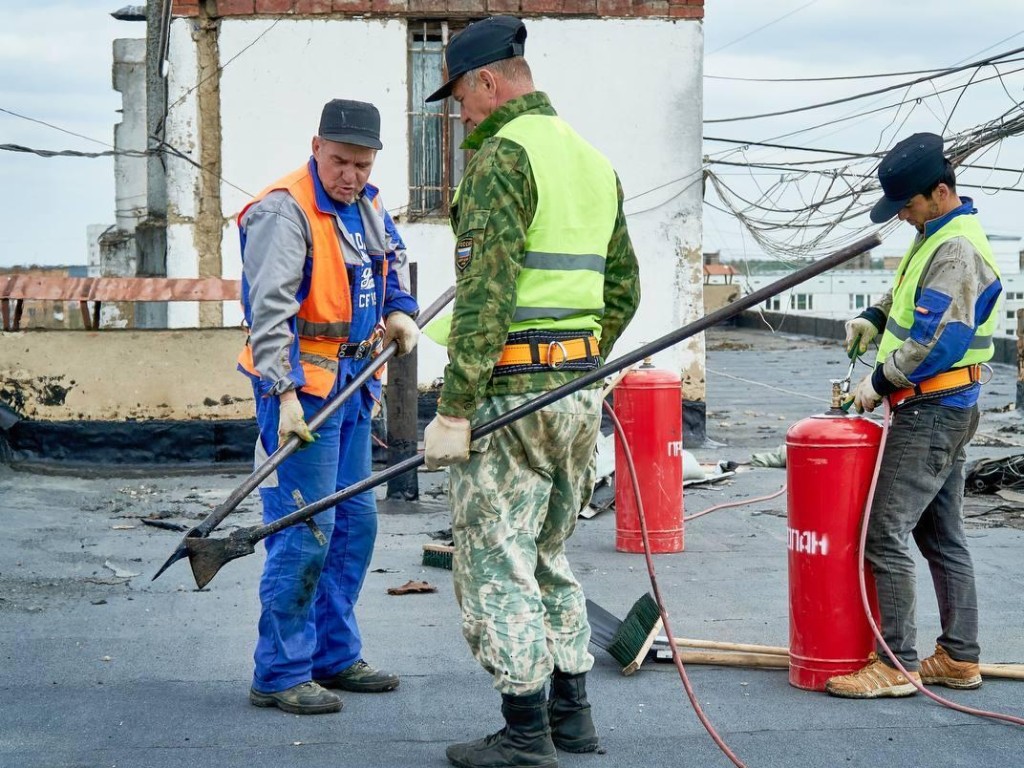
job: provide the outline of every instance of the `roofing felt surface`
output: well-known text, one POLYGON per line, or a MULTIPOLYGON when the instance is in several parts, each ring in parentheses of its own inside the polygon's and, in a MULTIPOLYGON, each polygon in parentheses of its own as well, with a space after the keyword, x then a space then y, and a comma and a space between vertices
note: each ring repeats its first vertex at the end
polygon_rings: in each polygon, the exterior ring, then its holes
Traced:
MULTIPOLYGON (((436 493, 441 473, 422 473, 420 502, 381 502, 378 541, 358 609, 367 660, 402 676, 401 688, 385 695, 347 694, 341 714, 303 718, 247 704, 258 605, 256 591, 262 552, 228 564, 205 590, 196 591, 186 563, 178 563, 155 583, 150 577, 179 541, 180 533, 144 525, 142 517, 194 525, 243 478, 215 473, 174 477, 76 477, 0 471, 0 765, 21 768, 211 766, 237 768, 332 766, 443 766, 445 744, 481 736, 500 727, 499 697, 464 645, 449 572, 420 566, 421 545, 449 524, 446 499, 436 493), (385 590, 413 578, 436 584, 438 593, 390 597, 385 590)), ((948 711, 923 698, 870 701, 840 700, 790 687, 785 671, 692 666, 689 671, 700 702, 725 740, 750 768, 862 766, 999 766, 1020 764, 1024 730, 948 711)), ((677 636, 784 646, 788 637, 786 500, 782 498, 715 513, 686 525, 686 551, 654 558, 677 636)), ((708 445, 693 449, 700 459, 746 461, 752 452, 777 448, 792 422, 824 409, 829 379, 846 374, 842 354, 835 342, 716 328, 708 339, 708 445)), ((558 755, 561 766, 729 766, 695 717, 672 667, 651 664, 625 679, 612 659, 595 648, 596 664, 587 682, 605 754, 558 755)), ((978 520, 968 530, 978 575, 983 661, 1023 661, 1024 531, 978 520)), ((614 551, 615 513, 608 512, 580 522, 568 548, 571 562, 589 597, 621 617, 649 586, 642 556, 614 551)), ((1021 452, 1018 414, 991 412, 1013 401, 1015 371, 999 365, 984 397, 980 444, 971 448, 972 458, 1021 452)), ((686 488, 686 513, 775 491, 786 481, 781 469, 752 469, 714 486, 686 488)), ((1022 682, 989 680, 979 691, 940 691, 975 706, 1024 715, 1022 682)), ((926 569, 920 561, 919 648, 928 653, 939 624, 926 569)), ((249 499, 230 524, 257 524, 258 501, 249 499)))

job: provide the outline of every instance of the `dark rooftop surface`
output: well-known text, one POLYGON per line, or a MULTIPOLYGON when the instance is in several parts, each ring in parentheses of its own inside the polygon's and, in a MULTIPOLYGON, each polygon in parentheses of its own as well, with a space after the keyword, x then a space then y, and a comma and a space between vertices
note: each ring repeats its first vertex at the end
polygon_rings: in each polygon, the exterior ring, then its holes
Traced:
MULTIPOLYGON (((227 565, 207 588, 197 592, 186 562, 177 563, 155 583, 149 580, 182 535, 142 524, 144 516, 192 525, 220 502, 243 477, 214 473, 189 476, 132 478, 39 475, 0 468, 0 766, 15 768, 215 766, 219 768, 307 768, 311 766, 445 766, 444 745, 489 733, 500 727, 499 696, 464 644, 449 572, 420 566, 421 545, 449 525, 446 499, 436 491, 441 473, 422 473, 420 502, 381 502, 378 543, 358 608, 367 658, 403 677, 397 692, 376 695, 346 694, 341 714, 301 718, 251 706, 247 702, 258 607, 256 591, 263 551, 227 565), (387 596, 386 588, 423 579, 438 587, 435 594, 387 596)), ((700 701, 721 736, 750 768, 865 766, 1020 766, 1024 731, 945 709, 924 698, 848 702, 790 687, 785 671, 690 666, 688 671, 700 701)), ((786 500, 782 498, 718 512, 686 524, 686 552, 654 558, 676 636, 785 646, 788 639, 786 500)), ((791 423, 827 408, 828 380, 846 375, 845 359, 837 343, 759 331, 716 329, 708 334, 708 444, 693 450, 701 461, 748 461, 752 452, 777 449, 791 423)), ((562 767, 729 766, 692 712, 672 666, 648 664, 634 677, 623 677, 612 658, 594 647, 596 662, 588 687, 606 754, 558 755, 562 767)), ((971 498, 969 532, 977 571, 984 662, 1024 662, 1024 532, 1015 527, 1021 512, 988 513, 1006 501, 995 496, 971 498)), ((615 552, 615 512, 580 521, 568 554, 590 598, 621 617, 650 586, 642 556, 615 552)), ((981 426, 970 459, 1024 453, 1020 414, 999 410, 1014 401, 1015 370, 999 365, 985 391, 981 426)), ((756 468, 712 486, 686 488, 687 514, 721 503, 765 495, 786 483, 785 470, 756 468)), ((938 691, 959 702, 1022 716, 1024 682, 990 680, 979 691, 938 691)), ((929 653, 939 626, 927 570, 919 561, 919 651, 929 653)), ((230 525, 258 524, 258 501, 249 499, 230 525)))

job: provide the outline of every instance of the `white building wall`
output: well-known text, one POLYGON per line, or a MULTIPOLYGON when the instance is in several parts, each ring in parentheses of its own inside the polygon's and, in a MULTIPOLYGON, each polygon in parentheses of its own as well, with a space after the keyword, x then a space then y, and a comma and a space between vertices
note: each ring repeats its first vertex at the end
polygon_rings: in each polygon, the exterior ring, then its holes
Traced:
MULTIPOLYGON (((854 296, 867 296, 868 303, 874 303, 892 286, 893 274, 888 270, 834 270, 813 278, 760 305, 759 309, 839 320, 847 320, 859 314, 862 309, 854 296)), ((1020 270, 1019 242, 1012 241, 1008 243, 993 242, 993 254, 1000 269, 1003 292, 998 313, 999 321, 996 336, 1016 337, 1016 311, 1024 306, 1024 277, 1020 270)), ((745 275, 738 278, 745 296, 761 289, 782 278, 791 272, 780 270, 753 275, 745 275)))
MULTIPOLYGON (((691 21, 592 19, 529 19, 527 53, 538 88, 548 93, 560 114, 610 158, 620 175, 626 196, 631 236, 641 262, 643 301, 639 315, 617 347, 619 355, 702 315, 700 160, 702 25, 691 21)), ((221 61, 222 201, 226 224, 222 249, 224 277, 239 276, 238 240, 234 217, 251 195, 307 160, 323 103, 334 97, 373 101, 382 113, 382 144, 371 180, 383 190, 384 203, 394 212, 418 272, 420 302, 425 306, 454 281, 453 238, 445 220, 410 222, 401 214, 409 201, 407 27, 405 20, 326 19, 229 19, 223 19, 219 43, 221 61), (271 26, 275 27, 234 61, 229 61, 271 26), (372 61, 372 67, 358 68, 360 61, 372 61)), ((703 399, 703 341, 702 336, 656 357, 659 366, 691 373, 689 399, 703 399)), ((194 58, 181 34, 172 36, 172 102, 195 83, 194 58)), ((169 194, 181 217, 194 216, 194 203, 176 199, 194 197, 195 172, 175 162, 168 173, 181 177, 169 185, 169 194)), ((419 358, 420 384, 428 384, 443 374, 445 350, 425 340, 419 358)), ((194 95, 185 99, 173 123, 177 142, 195 148, 194 95)), ((181 262, 185 271, 196 260, 185 237, 169 238, 169 264, 181 262)), ((234 325, 241 319, 237 307, 225 306, 225 324, 234 325)), ((188 29, 187 20, 173 24, 178 32, 188 29)))

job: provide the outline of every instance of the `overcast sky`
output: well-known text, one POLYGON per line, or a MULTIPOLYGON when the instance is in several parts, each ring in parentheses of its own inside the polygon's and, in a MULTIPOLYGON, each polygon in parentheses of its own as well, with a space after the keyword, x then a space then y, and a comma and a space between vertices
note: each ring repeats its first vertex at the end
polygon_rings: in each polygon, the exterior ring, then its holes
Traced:
MULTIPOLYGON (((1019 0, 976 0, 968 5, 920 0, 779 0, 707 0, 705 24, 705 76, 705 120, 745 116, 829 101, 904 81, 914 76, 839 82, 773 83, 718 79, 722 77, 799 78, 940 69, 1024 46, 1024 11, 1019 0)), ((114 21, 108 13, 127 3, 103 0, 35 0, 30 3, 5 3, 0 30, 0 107, 110 144, 121 99, 111 86, 111 44, 116 37, 143 37, 142 23, 114 21)), ((913 131, 952 132, 964 131, 993 119, 1024 100, 1024 73, 1013 73, 1024 61, 999 65, 1004 78, 978 82, 997 73, 991 68, 981 71, 958 104, 956 89, 928 99, 930 93, 966 83, 972 73, 833 107, 765 119, 705 125, 705 135, 760 142, 793 133, 777 142, 858 153, 883 150, 913 131), (877 113, 836 123, 835 119, 871 109, 877 113), (898 113, 893 104, 912 98, 898 113)), ((85 264, 87 224, 113 222, 113 172, 111 159, 44 158, 0 151, 0 267, 21 264, 85 264)), ((987 189, 961 189, 973 197, 989 232, 1024 236, 1024 192, 993 191, 993 186, 1024 186, 1015 175, 968 169, 959 179, 987 189)), ((102 150, 103 146, 0 111, 0 142, 50 149, 102 150)), ((705 207, 705 249, 721 249, 727 257, 758 254, 759 249, 735 218, 705 207)), ((779 172, 712 165, 713 172, 736 193, 754 200, 781 178, 779 172)), ((733 145, 707 142, 704 154, 729 161, 779 164, 809 157, 770 149, 739 150, 733 145)), ((1013 168, 1024 166, 1024 137, 1007 139, 973 162, 1013 168)), ((799 188, 790 185, 773 198, 783 207, 816 191, 807 180, 799 188)), ((865 215, 845 227, 851 233, 869 225, 865 215)), ((890 238, 894 250, 906 237, 890 238)), ((708 200, 719 203, 709 185, 708 200)))

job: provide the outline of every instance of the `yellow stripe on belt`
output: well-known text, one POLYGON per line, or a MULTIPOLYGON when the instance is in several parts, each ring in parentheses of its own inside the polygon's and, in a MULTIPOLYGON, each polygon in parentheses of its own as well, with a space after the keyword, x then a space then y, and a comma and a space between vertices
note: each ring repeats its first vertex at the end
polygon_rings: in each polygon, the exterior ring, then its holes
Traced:
POLYGON ((496 367, 516 365, 543 365, 555 371, 567 362, 592 358, 600 354, 598 341, 594 336, 590 336, 548 341, 542 340, 532 343, 515 343, 505 345, 496 367))
POLYGON ((980 380, 980 365, 972 365, 955 369, 939 374, 923 381, 913 387, 901 389, 889 395, 890 407, 894 407, 908 398, 962 388, 980 380))

